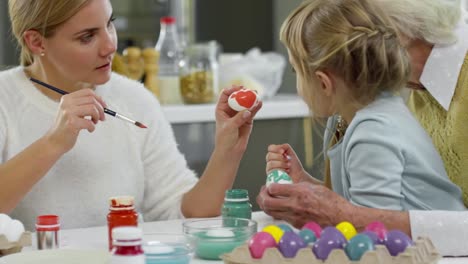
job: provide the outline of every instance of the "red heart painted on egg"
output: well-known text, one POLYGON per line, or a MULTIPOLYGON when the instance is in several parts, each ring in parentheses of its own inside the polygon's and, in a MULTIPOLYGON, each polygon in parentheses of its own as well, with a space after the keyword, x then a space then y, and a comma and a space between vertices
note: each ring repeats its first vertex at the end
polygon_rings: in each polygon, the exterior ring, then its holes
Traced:
POLYGON ((257 100, 257 95, 254 91, 250 90, 240 90, 231 96, 234 98, 240 106, 242 106, 248 109, 252 108, 256 102, 257 100))

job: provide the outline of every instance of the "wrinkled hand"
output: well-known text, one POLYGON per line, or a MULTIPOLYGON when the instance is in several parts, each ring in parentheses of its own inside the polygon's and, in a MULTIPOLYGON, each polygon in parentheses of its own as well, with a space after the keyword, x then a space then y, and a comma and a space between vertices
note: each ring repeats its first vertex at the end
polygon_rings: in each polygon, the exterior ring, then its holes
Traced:
POLYGON ((215 143, 217 148, 223 148, 223 150, 235 153, 241 153, 245 152, 252 129, 253 125, 253 119, 262 106, 262 102, 258 102, 260 103, 250 111, 248 110, 238 112, 230 108, 228 104, 228 97, 234 92, 244 88, 241 86, 234 86, 231 88, 223 90, 219 98, 216 108, 216 136, 215 143))
POLYGON ((305 171, 298 157, 295 152, 289 144, 283 144, 281 145, 270 145, 268 148, 268 152, 266 156, 266 173, 268 174, 271 170, 276 169, 280 169, 287 172, 292 179, 294 183, 297 183, 305 180, 309 178, 309 174, 305 171))
POLYGON ((352 216, 354 206, 342 197, 322 185, 317 185, 305 182, 295 184, 272 184, 267 188, 263 186, 257 198, 257 202, 261 209, 267 214, 277 219, 285 220, 296 228, 300 228, 309 221, 314 221, 323 226, 335 225, 342 221, 350 221, 352 216))
POLYGON ((95 129, 95 125, 100 121, 104 121, 105 119, 104 108, 107 106, 100 96, 96 95, 92 89, 80 89, 78 91, 68 94, 62 96, 60 101, 58 113, 53 126, 46 135, 46 137, 52 145, 59 151, 64 153, 72 149, 75 144, 80 131, 85 129, 92 133, 95 129))

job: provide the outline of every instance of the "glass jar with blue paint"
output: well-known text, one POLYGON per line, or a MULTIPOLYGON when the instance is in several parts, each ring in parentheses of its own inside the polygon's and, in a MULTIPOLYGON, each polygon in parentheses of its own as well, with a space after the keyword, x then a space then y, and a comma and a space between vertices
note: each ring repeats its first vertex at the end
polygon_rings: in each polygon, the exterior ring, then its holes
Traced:
POLYGON ((222 209, 223 224, 227 227, 235 227, 245 223, 241 221, 236 221, 236 218, 251 219, 252 215, 252 205, 249 200, 248 191, 244 189, 232 189, 226 191, 225 196, 224 203, 222 209))

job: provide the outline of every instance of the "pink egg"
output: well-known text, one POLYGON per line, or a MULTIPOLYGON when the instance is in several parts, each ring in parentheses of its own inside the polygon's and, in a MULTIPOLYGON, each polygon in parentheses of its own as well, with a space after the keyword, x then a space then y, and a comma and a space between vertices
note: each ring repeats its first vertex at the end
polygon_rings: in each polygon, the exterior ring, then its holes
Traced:
POLYGON ((316 236, 316 238, 320 238, 321 236, 322 228, 316 222, 312 221, 311 221, 307 223, 302 227, 302 229, 306 228, 314 232, 316 236))
POLYGON ((365 231, 370 231, 376 233, 381 240, 383 240, 386 238, 387 230, 385 226, 382 222, 376 221, 369 224, 365 227, 365 231))
POLYGON ((253 258, 258 259, 262 258, 262 257, 264 253, 267 248, 274 248, 278 245, 277 244, 275 240, 271 234, 266 232, 258 232, 252 236, 248 243, 250 253, 253 258))

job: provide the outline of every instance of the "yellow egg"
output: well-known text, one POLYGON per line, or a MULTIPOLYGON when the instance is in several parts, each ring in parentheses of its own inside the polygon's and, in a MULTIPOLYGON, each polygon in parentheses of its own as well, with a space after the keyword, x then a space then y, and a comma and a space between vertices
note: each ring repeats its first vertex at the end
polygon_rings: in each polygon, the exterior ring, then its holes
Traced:
POLYGON ((345 237, 348 241, 349 240, 357 234, 357 232, 354 226, 350 223, 346 221, 339 223, 336 227, 345 237))
POLYGON ((276 243, 280 243, 279 242, 284 233, 284 231, 279 227, 275 225, 268 225, 261 230, 265 232, 266 232, 272 235, 276 242, 276 243))

